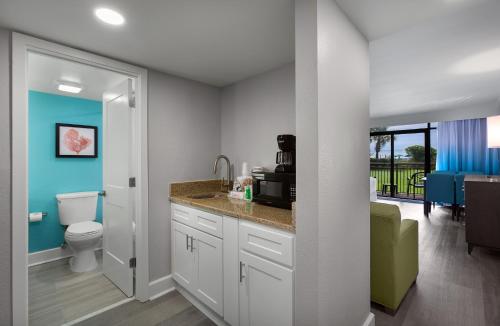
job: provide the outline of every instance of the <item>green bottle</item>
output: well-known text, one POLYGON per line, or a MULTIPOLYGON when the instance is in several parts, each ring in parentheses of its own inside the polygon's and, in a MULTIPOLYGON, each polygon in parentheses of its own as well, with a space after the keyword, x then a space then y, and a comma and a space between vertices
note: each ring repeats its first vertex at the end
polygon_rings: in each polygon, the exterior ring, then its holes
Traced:
POLYGON ((246 185, 245 188, 245 192, 244 199, 247 201, 252 201, 252 189, 250 185, 246 185))

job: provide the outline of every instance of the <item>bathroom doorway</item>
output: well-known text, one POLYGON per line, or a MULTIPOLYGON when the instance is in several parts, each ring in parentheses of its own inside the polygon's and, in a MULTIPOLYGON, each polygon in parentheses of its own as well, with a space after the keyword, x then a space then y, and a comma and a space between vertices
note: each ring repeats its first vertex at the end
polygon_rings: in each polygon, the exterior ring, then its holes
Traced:
POLYGON ((13 236, 13 285, 18 285, 14 300, 14 324, 19 325, 58 325, 74 323, 116 306, 137 299, 145 302, 148 298, 147 215, 147 164, 146 139, 146 70, 20 34, 13 34, 13 165, 17 171, 13 173, 13 236))

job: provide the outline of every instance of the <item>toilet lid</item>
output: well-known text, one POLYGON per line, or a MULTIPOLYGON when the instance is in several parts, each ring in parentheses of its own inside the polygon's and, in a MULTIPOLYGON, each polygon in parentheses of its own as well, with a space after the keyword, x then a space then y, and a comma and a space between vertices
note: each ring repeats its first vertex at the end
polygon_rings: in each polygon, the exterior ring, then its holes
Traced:
POLYGON ((102 224, 97 222, 91 221, 84 221, 86 222, 81 222, 73 224, 72 224, 67 228, 66 233, 69 236, 87 236, 96 235, 100 233, 102 234, 102 230, 103 230, 102 224))

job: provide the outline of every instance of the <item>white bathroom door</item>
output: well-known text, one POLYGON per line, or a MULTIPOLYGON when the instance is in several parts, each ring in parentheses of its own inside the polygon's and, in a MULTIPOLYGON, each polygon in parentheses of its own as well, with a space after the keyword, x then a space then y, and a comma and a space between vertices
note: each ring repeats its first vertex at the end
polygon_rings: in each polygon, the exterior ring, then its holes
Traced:
POLYGON ((133 270, 130 261, 134 256, 133 204, 134 202, 132 173, 133 169, 131 156, 132 150, 132 138, 133 97, 132 80, 128 79, 105 93, 103 98, 103 186, 105 193, 103 200, 103 274, 130 298, 134 294, 133 283, 133 270))

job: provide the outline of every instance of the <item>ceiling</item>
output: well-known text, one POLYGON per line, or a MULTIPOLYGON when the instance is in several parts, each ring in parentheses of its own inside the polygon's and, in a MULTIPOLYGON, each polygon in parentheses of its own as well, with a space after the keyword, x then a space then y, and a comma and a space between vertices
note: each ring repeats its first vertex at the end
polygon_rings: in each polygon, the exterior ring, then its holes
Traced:
POLYGON ((372 118, 422 113, 440 110, 449 110, 461 108, 477 109, 485 103, 497 105, 500 92, 500 54, 500 36, 499 1, 491 1, 468 9, 436 18, 383 38, 370 42, 370 73, 371 77, 370 94, 370 114, 372 118), (474 60, 479 57, 479 66, 493 64, 497 66, 496 70, 464 74, 455 72, 461 62, 474 60))
POLYGON ((0 26, 5 27, 126 61, 180 76, 218 86, 223 86, 294 61, 294 9, 292 0, 212 0, 208 1, 202 0, 137 1, 133 0, 87 0, 83 1, 71 0, 62 1, 58 0, 33 1, 29 0, 0 0, 0 26), (120 11, 125 17, 126 23, 120 27, 106 25, 95 18, 92 11, 99 6, 105 6, 120 11))
POLYGON ((434 18, 463 11, 480 4, 487 2, 489 0, 374 0, 337 0, 338 4, 362 33, 366 36, 368 40, 375 40, 423 23, 434 18))
POLYGON ((30 53, 28 59, 28 83, 29 89, 54 94, 102 101, 104 92, 114 86, 127 79, 124 75, 90 66, 35 53, 30 53), (81 84, 84 89, 78 94, 73 94, 57 90, 57 80, 81 84))

